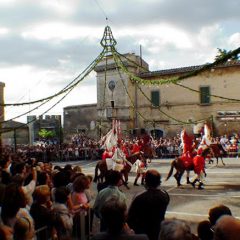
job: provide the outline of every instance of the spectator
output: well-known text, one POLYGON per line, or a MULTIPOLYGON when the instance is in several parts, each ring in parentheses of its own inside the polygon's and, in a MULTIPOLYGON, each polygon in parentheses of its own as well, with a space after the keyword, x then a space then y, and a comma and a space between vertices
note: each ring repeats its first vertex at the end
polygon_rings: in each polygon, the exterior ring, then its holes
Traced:
POLYGON ((209 210, 209 221, 203 221, 198 224, 198 236, 203 240, 213 239, 213 230, 216 223, 219 218, 224 215, 232 215, 231 211, 227 206, 223 205, 219 205, 214 207, 209 210))
POLYGON ((11 227, 4 225, 0 224, 0 239, 3 240, 9 240, 13 238, 13 229, 11 227))
POLYGON ((11 181, 11 177, 10 168, 12 160, 11 159, 10 155, 5 155, 7 156, 3 156, 2 160, 0 161, 1 175, 1 183, 6 185, 10 183, 11 181))
POLYGON ((84 210, 88 210, 89 206, 88 202, 89 202, 86 194, 85 191, 89 186, 89 180, 87 176, 83 175, 78 177, 77 177, 73 183, 73 191, 71 195, 72 203, 73 205, 73 209, 80 209, 84 211, 84 210))
POLYGON ((73 219, 71 215, 67 206, 67 202, 69 197, 70 197, 70 193, 68 189, 63 186, 61 187, 56 188, 55 195, 55 203, 53 204, 53 208, 55 215, 55 227, 57 232, 58 240, 70 238, 72 237, 73 219))
POLYGON ((232 215, 231 211, 227 206, 223 205, 219 205, 214 207, 209 210, 209 220, 212 226, 214 226, 219 218, 224 215, 230 215, 230 216, 232 215))
POLYGON ((150 240, 157 240, 159 235, 160 227, 161 222, 164 220, 166 210, 169 203, 169 197, 168 193, 164 190, 159 188, 161 181, 161 177, 160 173, 156 170, 148 170, 146 173, 145 180, 146 190, 135 196, 130 206, 128 214, 128 223, 131 228, 138 234, 142 233, 147 234, 150 240))
POLYGON ((214 240, 239 240, 240 236, 240 220, 228 215, 224 215, 226 216, 222 216, 217 222, 214 228, 214 240))
POLYGON ((80 237, 81 235, 81 229, 79 228, 81 221, 80 213, 81 215, 82 213, 84 217, 85 215, 85 231, 88 235, 89 225, 89 210, 89 202, 86 194, 85 191, 89 186, 89 180, 87 176, 83 175, 78 177, 77 177, 73 183, 73 190, 74 190, 71 195, 72 205, 72 207, 75 212, 73 220, 73 230, 74 236, 76 236, 80 237))
POLYGON ((34 232, 34 221, 31 216, 26 207, 26 199, 23 192, 21 187, 17 184, 13 183, 10 183, 6 188, 2 206, 1 217, 4 224, 12 228, 13 229, 15 222, 19 219, 23 217, 27 219, 30 222, 31 232, 34 232))
POLYGON ((104 240, 111 239, 132 240, 148 240, 148 237, 144 234, 134 234, 134 231, 129 228, 126 222, 127 206, 125 202, 120 201, 117 197, 113 196, 113 197, 106 201, 102 207, 101 212, 102 220, 103 220, 106 227, 106 231, 97 234, 91 239, 94 240, 104 240))
POLYGON ((14 229, 13 240, 29 240, 34 239, 34 232, 32 226, 31 228, 31 223, 28 218, 24 217, 20 217, 22 218, 17 219, 16 224, 15 222, 14 229))
POLYGON ((117 196, 118 200, 126 203, 126 198, 125 194, 120 191, 118 187, 121 185, 122 185, 122 178, 121 173, 117 171, 111 170, 108 174, 108 187, 105 188, 100 191, 97 196, 93 207, 95 214, 99 219, 100 217, 100 231, 103 231, 107 229, 102 220, 101 211, 101 210, 106 200, 112 197, 113 196, 117 196))
POLYGON ((199 239, 191 232, 190 226, 185 223, 186 222, 179 220, 174 219, 170 220, 164 220, 161 224, 161 228, 158 240, 195 240, 199 239))
POLYGON ((52 235, 52 231, 54 223, 54 216, 53 212, 51 208, 52 207, 52 203, 50 199, 50 190, 48 186, 49 185, 40 185, 42 186, 37 186, 34 193, 34 201, 31 207, 30 212, 30 213, 34 220, 35 224, 35 228, 38 229, 45 227, 47 227, 46 231, 42 231, 37 235, 37 239, 41 240, 45 240, 49 239, 52 235))
POLYGON ((198 224, 197 229, 198 236, 200 239, 201 240, 213 240, 213 231, 211 227, 211 223, 209 221, 205 220, 206 221, 202 221, 198 224))

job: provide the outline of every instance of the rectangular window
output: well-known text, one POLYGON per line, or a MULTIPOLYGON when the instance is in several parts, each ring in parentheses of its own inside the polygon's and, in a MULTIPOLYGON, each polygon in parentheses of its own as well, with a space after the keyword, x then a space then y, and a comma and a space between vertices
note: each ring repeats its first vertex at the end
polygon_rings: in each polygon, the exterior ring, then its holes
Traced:
POLYGON ((203 86, 201 87, 200 88, 200 104, 209 104, 210 102, 210 87, 208 86, 203 86))
POLYGON ((156 107, 160 105, 160 92, 158 91, 152 91, 151 94, 151 100, 152 106, 155 106, 156 107))

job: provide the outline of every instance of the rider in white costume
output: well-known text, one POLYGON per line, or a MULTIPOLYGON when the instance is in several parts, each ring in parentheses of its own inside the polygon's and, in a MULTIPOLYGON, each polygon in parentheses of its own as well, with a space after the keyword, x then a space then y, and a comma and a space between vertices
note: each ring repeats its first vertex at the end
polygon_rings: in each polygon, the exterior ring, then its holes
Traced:
POLYGON ((204 150, 209 147, 210 147, 210 146, 212 143, 212 139, 210 129, 208 125, 206 123, 204 126, 204 134, 198 148, 198 149, 202 148, 200 149, 204 150))

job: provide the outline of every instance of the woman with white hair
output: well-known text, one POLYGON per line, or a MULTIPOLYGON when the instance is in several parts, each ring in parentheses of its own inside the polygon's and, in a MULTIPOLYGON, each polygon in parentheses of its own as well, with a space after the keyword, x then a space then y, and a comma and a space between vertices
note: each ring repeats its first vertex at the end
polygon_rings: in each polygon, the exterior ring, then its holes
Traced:
POLYGON ((185 222, 180 220, 174 219, 170 219, 172 220, 164 220, 161 224, 161 229, 160 231, 158 240, 195 240, 199 239, 191 232, 190 226, 185 222))

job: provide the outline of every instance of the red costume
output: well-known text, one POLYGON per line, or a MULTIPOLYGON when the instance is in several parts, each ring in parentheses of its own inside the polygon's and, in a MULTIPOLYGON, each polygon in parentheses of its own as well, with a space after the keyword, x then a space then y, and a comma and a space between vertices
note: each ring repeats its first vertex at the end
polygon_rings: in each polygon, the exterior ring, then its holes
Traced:
POLYGON ((121 149, 125 155, 127 159, 131 154, 131 152, 127 144, 126 143, 124 144, 123 145, 121 149))
POLYGON ((136 154, 140 152, 141 151, 141 147, 139 146, 137 142, 133 144, 132 150, 132 154, 136 154))
POLYGON ((197 174, 201 174, 199 173, 204 172, 205 164, 205 160, 203 156, 201 156, 202 151, 203 150, 199 149, 197 154, 193 159, 194 168, 194 172, 197 174))
POLYGON ((110 151, 105 150, 102 155, 102 160, 106 160, 106 158, 112 158, 113 154, 113 152, 108 152, 110 151))
POLYGON ((145 134, 142 139, 143 139, 143 143, 144 145, 148 145, 151 141, 151 137, 147 134, 145 134))
POLYGON ((183 162, 186 169, 187 168, 191 167, 193 163, 192 156, 192 149, 193 151, 192 144, 192 138, 187 134, 185 128, 181 133, 181 137, 183 148, 183 152, 180 158, 183 162))

